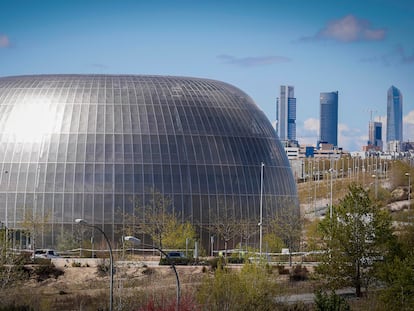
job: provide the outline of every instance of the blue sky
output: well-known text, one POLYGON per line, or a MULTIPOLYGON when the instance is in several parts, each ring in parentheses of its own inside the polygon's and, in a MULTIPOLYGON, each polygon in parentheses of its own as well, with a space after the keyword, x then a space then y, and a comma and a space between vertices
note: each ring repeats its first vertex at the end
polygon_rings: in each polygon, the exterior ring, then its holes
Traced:
POLYGON ((297 134, 299 142, 315 144, 318 136, 319 92, 339 91, 339 145, 348 150, 360 150, 362 145, 366 144, 370 112, 386 124, 386 92, 392 84, 400 89, 404 98, 404 140, 414 140, 414 1, 410 0, 301 0, 245 1, 241 0, 177 1, 126 1, 87 1, 28 1, 15 0, 0 4, 0 76, 52 73, 151 74, 204 77, 228 82, 245 91, 266 114, 272 123, 275 119, 275 102, 281 84, 294 85, 297 102, 297 134))

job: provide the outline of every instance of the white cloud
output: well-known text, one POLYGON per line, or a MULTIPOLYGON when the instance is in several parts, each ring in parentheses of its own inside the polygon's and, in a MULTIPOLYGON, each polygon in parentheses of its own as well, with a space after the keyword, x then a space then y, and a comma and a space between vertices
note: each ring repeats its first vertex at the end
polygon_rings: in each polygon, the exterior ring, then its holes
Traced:
POLYGON ((376 29, 372 28, 370 22, 364 19, 359 19, 350 13, 349 15, 343 17, 343 18, 332 20, 324 27, 317 33, 314 36, 302 38, 306 41, 315 40, 328 39, 348 43, 346 42, 365 41, 375 41, 384 40, 386 33, 385 29, 376 29))
POLYGON ((404 141, 414 141, 414 110, 413 110, 403 117, 403 137, 404 141))
POLYGON ((304 129, 309 131, 318 133, 319 129, 319 119, 311 118, 310 118, 304 121, 304 129))
POLYGON ((368 137, 367 132, 363 132, 359 129, 354 128, 350 128, 347 124, 340 123, 338 126, 338 145, 347 151, 358 151, 362 150, 362 146, 367 144, 368 137))
POLYGON ((10 41, 8 37, 8 36, 0 34, 0 48, 6 48, 10 46, 10 41))
POLYGON ((303 124, 297 124, 297 138, 298 142, 302 145, 311 145, 315 146, 318 138, 319 128, 319 120, 314 118, 310 118, 306 120, 305 120, 303 124))

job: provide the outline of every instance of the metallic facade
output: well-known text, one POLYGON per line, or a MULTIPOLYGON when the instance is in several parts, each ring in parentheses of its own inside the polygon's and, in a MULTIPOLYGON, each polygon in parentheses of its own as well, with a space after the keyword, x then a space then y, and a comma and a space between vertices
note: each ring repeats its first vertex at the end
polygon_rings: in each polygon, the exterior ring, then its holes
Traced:
POLYGON ((74 229, 74 218, 84 218, 91 224, 101 226, 112 240, 116 240, 117 228, 125 226, 123 214, 134 214, 136 206, 151 199, 153 189, 172 199, 171 212, 198 226, 201 239, 208 240, 210 232, 205 232, 213 218, 228 214, 240 219, 248 219, 257 225, 259 214, 261 161, 265 164, 263 184, 263 210, 265 218, 282 212, 285 207, 297 206, 298 201, 295 182, 285 153, 270 123, 264 114, 245 93, 231 85, 218 81, 194 78, 161 76, 85 75, 38 75, 0 78, 0 220, 10 228, 19 228, 26 211, 47 216, 52 229, 42 235, 37 244, 45 246, 53 245, 60 234, 74 229))
POLYGON ((387 95, 387 134, 386 132, 387 144, 393 141, 397 141, 401 144, 403 137, 403 123, 402 119, 403 113, 403 101, 402 94, 399 89, 392 85, 388 90, 387 95))
POLYGON ((331 144, 335 147, 339 146, 338 145, 338 91, 334 92, 326 92, 320 93, 320 135, 319 142, 324 143, 331 144))

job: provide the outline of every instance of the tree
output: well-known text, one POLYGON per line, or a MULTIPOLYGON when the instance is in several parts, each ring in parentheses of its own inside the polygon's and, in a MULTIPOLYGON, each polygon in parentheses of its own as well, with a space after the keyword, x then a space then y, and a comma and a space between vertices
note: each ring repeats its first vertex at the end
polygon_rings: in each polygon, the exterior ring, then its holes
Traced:
POLYGON ((235 218, 235 217, 229 215, 225 212, 224 216, 222 217, 216 216, 213 222, 212 223, 212 227, 215 233, 224 240, 225 256, 226 257, 227 256, 228 242, 234 238, 239 229, 239 224, 235 218))
POLYGON ((181 223, 174 217, 169 217, 167 220, 165 229, 166 233, 163 238, 163 245, 168 248, 179 249, 184 249, 186 246, 186 240, 189 239, 193 241, 195 240, 196 234, 194 227, 190 222, 181 223))
POLYGON ((299 214, 297 207, 293 205, 290 205, 280 213, 276 214, 272 220, 271 218, 270 225, 271 231, 275 233, 284 243, 291 251, 298 248, 301 236, 302 220, 299 214))
POLYGON ((33 209, 26 209, 25 214, 24 212, 23 220, 21 224, 22 228, 30 235, 33 252, 33 257, 35 252, 36 248, 37 239, 40 234, 43 234, 49 229, 50 225, 48 222, 50 217, 49 213, 43 213, 39 210, 33 209))
POLYGON ((125 218, 129 224, 124 229, 125 233, 134 235, 133 234, 143 233, 151 237, 152 241, 161 249, 165 246, 173 248, 184 248, 186 239, 188 238, 194 240, 196 235, 194 227, 188 222, 181 223, 176 216, 168 209, 172 209, 172 200, 158 191, 152 189, 151 194, 151 198, 148 204, 135 207, 135 215, 131 215, 125 214, 125 218))
POLYGON ((384 288, 381 292, 380 296, 387 310, 414 310, 414 223, 410 221, 413 213, 407 212, 408 216, 406 221, 401 222, 397 228, 398 232, 396 239, 392 245, 390 253, 386 256, 384 261, 377 265, 376 270, 376 276, 385 284, 384 288))
POLYGON ((359 185, 351 184, 348 192, 338 205, 333 207, 333 215, 332 220, 329 215, 320 223, 319 229, 324 239, 326 252, 323 258, 323 262, 318 268, 318 272, 327 277, 328 285, 334 289, 343 286, 351 286, 355 287, 357 296, 361 297, 361 289, 362 285, 368 286, 372 275, 372 263, 386 253, 389 241, 393 239, 391 223, 391 219, 388 212, 372 204, 368 193, 359 185))

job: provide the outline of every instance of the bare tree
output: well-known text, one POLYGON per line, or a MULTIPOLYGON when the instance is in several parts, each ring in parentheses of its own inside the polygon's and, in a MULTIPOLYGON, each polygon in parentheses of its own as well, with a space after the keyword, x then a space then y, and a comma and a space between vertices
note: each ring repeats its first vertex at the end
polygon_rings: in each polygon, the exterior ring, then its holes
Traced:
POLYGON ((38 210, 32 209, 26 209, 25 214, 24 212, 23 220, 21 224, 22 228, 28 233, 31 239, 31 244, 33 251, 33 256, 36 249, 37 238, 42 234, 43 234, 48 230, 50 226, 49 222, 50 214, 48 213, 42 213, 38 210))

